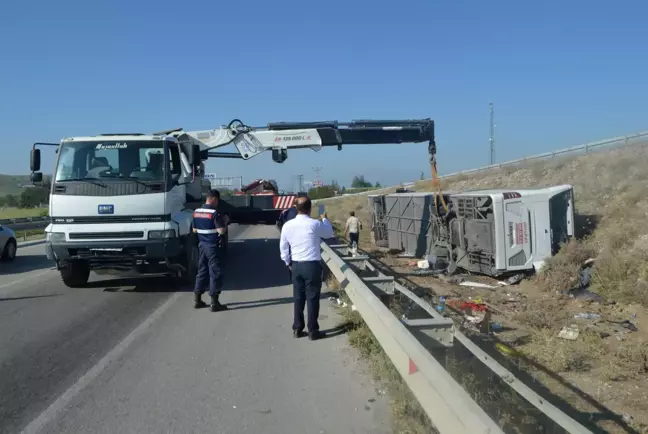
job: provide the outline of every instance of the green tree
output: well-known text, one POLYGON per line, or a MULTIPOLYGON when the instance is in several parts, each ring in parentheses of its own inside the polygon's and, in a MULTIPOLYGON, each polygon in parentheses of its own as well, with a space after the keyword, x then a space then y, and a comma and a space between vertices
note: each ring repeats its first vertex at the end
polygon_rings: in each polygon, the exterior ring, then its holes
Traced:
POLYGON ((37 187, 25 188, 22 192, 19 199, 19 207, 24 208, 31 208, 39 206, 48 203, 49 199, 49 189, 39 186, 37 187))
POLYGON ((381 188, 381 186, 380 182, 376 182, 375 184, 375 188, 381 188))
POLYGON ((420 178, 420 180, 424 180, 425 178, 424 173, 425 172, 421 171, 420 178))
POLYGON ((322 199, 331 197, 335 196, 335 189, 330 185, 327 185, 319 187, 311 188, 308 192, 308 196, 312 199, 322 199))
POLYGON ((18 207, 19 203, 19 201, 17 197, 13 195, 10 194, 5 196, 5 205, 9 207, 18 207))
POLYGON ((372 187, 372 186, 371 182, 366 181, 364 177, 364 175, 355 175, 353 179, 351 185, 352 188, 367 188, 372 187))

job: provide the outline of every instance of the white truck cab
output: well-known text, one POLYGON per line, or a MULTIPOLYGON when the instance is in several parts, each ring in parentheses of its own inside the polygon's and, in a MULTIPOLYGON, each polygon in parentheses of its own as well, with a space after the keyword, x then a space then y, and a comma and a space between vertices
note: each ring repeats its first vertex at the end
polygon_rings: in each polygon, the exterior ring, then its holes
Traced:
MULTIPOLYGON (((192 152, 181 146, 176 137, 168 134, 151 135, 125 134, 67 138, 59 143, 53 176, 49 207, 51 223, 46 229, 46 251, 49 258, 55 261, 65 284, 74 287, 86 284, 91 270, 105 269, 136 271, 142 273, 172 272, 185 275, 191 282, 195 275, 196 244, 191 229, 193 208, 202 202, 201 185, 197 183, 187 154, 192 152)), ((35 158, 32 152, 32 165, 40 166, 40 156, 35 158)))

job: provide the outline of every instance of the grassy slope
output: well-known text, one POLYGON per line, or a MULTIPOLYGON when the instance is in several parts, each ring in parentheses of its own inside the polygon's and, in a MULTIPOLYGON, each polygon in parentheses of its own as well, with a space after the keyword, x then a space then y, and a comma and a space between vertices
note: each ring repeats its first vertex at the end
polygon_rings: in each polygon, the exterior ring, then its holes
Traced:
MULTIPOLYGON (((461 287, 442 289, 459 297, 480 295, 503 311, 496 319, 515 329, 513 334, 501 333, 500 338, 521 350, 529 359, 595 398, 597 404, 587 403, 568 388, 531 367, 527 367, 553 392, 579 411, 601 413, 601 405, 619 415, 627 414, 626 421, 639 432, 648 432, 648 304, 648 197, 645 193, 648 182, 648 147, 632 147, 559 160, 546 161, 520 168, 506 168, 471 176, 459 176, 443 180, 442 189, 457 191, 480 188, 513 187, 538 187, 562 184, 574 184, 577 232, 580 238, 563 247, 561 252, 549 261, 546 272, 516 288, 523 301, 513 308, 500 299, 504 291, 469 292, 461 287), (614 304, 585 302, 560 295, 556 292, 577 286, 579 269, 583 261, 591 257, 597 259, 593 275, 591 290, 603 296, 614 304), (596 312, 605 320, 631 320, 638 328, 638 332, 619 332, 604 322, 594 324, 573 320, 575 312, 596 312), (582 334, 576 341, 565 341, 555 337, 562 327, 577 322, 582 334)), ((328 214, 339 228, 352 209, 366 223, 361 239, 361 247, 369 248, 368 226, 370 221, 366 195, 325 202, 328 214)), ((439 289, 438 279, 418 278, 415 283, 434 291, 439 289)), ((599 424, 610 432, 627 432, 622 429, 623 422, 604 421, 599 424)), ((415 190, 432 191, 431 181, 416 183, 415 190)), ((391 266, 405 270, 402 263, 392 259, 391 266)))
POLYGON ((48 211, 47 208, 0 208, 0 220, 5 219, 20 218, 31 217, 46 216, 48 211))
POLYGON ((22 191, 22 185, 30 184, 30 177, 27 175, 0 175, 0 197, 8 194, 19 195, 22 191))

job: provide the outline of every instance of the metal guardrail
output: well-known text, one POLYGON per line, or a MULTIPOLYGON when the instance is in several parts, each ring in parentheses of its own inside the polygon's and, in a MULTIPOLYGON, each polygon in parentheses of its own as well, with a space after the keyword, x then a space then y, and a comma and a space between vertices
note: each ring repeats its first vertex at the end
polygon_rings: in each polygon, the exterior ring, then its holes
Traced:
POLYGON ((49 224, 51 220, 50 217, 44 216, 46 217, 34 217, 11 219, 4 219, 0 220, 0 225, 8 227, 16 231, 25 230, 44 228, 49 224))
POLYGON ((455 327, 452 320, 441 315, 422 299, 395 281, 394 277, 385 275, 372 266, 367 256, 350 257, 347 244, 329 244, 321 242, 322 258, 367 325, 430 419, 441 434, 451 434, 504 433, 500 428, 427 350, 420 340, 445 347, 452 346, 455 339, 510 387, 549 418, 568 432, 578 434, 592 434, 592 432, 542 398, 481 349, 455 327), (431 318, 412 320, 399 320, 388 308, 389 301, 396 292, 403 294, 426 311, 431 318))
MULTIPOLYGON (((439 176, 440 179, 452 177, 460 175, 472 174, 510 166, 521 165, 540 160, 549 159, 571 153, 588 153, 593 150, 598 150, 603 147, 608 147, 615 144, 619 147, 648 143, 648 131, 644 131, 624 136, 620 136, 593 142, 545 153, 539 154, 473 169, 469 169, 439 176)), ((344 195, 330 198, 315 200, 316 203, 326 201, 341 199, 347 197, 382 193, 399 187, 393 186, 370 191, 344 195)), ((413 186, 415 182, 428 181, 431 179, 411 182, 402 185, 402 187, 413 186)))

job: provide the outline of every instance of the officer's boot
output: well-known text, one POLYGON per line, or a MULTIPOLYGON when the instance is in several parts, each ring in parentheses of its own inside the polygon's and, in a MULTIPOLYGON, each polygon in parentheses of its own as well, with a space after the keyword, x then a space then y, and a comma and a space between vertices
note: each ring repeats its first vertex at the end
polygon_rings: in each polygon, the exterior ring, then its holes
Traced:
POLYGON ((213 295, 215 296, 211 296, 211 310, 212 312, 216 312, 226 310, 228 309, 227 306, 223 305, 219 302, 219 295, 213 295))
POLYGON ((200 293, 194 293, 194 308, 197 309, 207 307, 207 304, 202 300, 201 295, 200 293))

